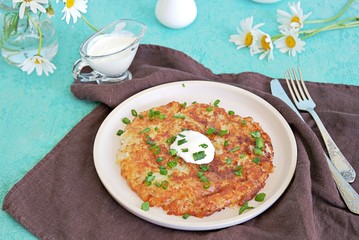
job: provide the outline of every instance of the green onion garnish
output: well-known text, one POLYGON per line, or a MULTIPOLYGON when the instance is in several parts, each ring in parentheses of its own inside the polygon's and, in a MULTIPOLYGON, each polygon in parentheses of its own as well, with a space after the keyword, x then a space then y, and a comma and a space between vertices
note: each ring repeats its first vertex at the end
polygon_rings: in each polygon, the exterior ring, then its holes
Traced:
POLYGON ((242 125, 246 125, 246 120, 243 119, 241 122, 242 125))
POLYGON ((148 211, 150 207, 149 202, 143 202, 141 205, 141 209, 144 211, 148 211))
POLYGON ((208 189, 209 188, 211 184, 210 185, 210 181, 205 181, 203 185, 204 190, 205 189, 208 189))
POLYGON ((236 113, 232 110, 229 110, 228 113, 230 115, 234 115, 236 113))
POLYGON ((228 158, 227 157, 226 162, 227 165, 231 164, 231 160, 232 159, 228 158))
POLYGON ((176 139, 176 136, 174 136, 170 137, 170 138, 166 140, 166 143, 172 144, 176 139))
POLYGON ((116 135, 121 136, 124 132, 124 131, 120 129, 120 130, 117 131, 116 135))
POLYGON ((158 157, 156 160, 157 163, 162 162, 164 160, 163 157, 158 157))
POLYGON ((180 139, 182 140, 178 140, 177 145, 178 143, 178 147, 179 146, 187 142, 187 140, 185 139, 180 139))
POLYGON ((229 131, 227 130, 220 130, 218 133, 219 136, 223 136, 229 133, 229 131))
POLYGON ((250 206, 248 206, 248 202, 246 202, 240 207, 239 211, 239 214, 242 214, 245 210, 254 209, 254 207, 250 206))
POLYGON ((181 149, 183 153, 184 152, 188 152, 190 150, 187 148, 183 148, 185 149, 181 149))
POLYGON ((264 155, 262 150, 258 148, 254 148, 254 153, 258 155, 263 156, 264 155))
POLYGON ((200 171, 205 172, 209 170, 209 165, 200 165, 199 167, 200 171))
POLYGON ((228 146, 229 144, 228 140, 225 140, 224 142, 224 146, 228 146))
POLYGON ((255 164, 259 164, 260 162, 260 158, 259 157, 255 157, 253 160, 253 161, 255 164))
POLYGON ((204 143, 202 144, 199 145, 199 146, 205 149, 209 146, 208 145, 204 143))
POLYGON ((208 106, 206 109, 207 112, 209 112, 213 111, 213 107, 208 106))
POLYGON ((148 127, 144 129, 139 132, 140 133, 146 133, 150 131, 150 128, 148 127))
POLYGON ((131 112, 132 116, 137 116, 138 115, 136 110, 132 109, 131 112))
POLYGON ((160 174, 163 175, 167 175, 168 172, 165 166, 160 166, 159 168, 160 170, 160 174))
POLYGON ((263 138, 259 137, 257 138, 256 139, 256 148, 260 149, 264 148, 264 142, 263 138))
POLYGON ((122 122, 125 124, 129 124, 131 121, 126 117, 122 119, 122 122))
POLYGON ((161 182, 161 187, 165 190, 168 188, 169 184, 170 183, 166 180, 165 180, 161 182))
POLYGON ((246 156, 243 152, 240 156, 241 159, 245 157, 246 156))
POLYGON ((260 136, 260 132, 258 131, 254 132, 251 132, 251 136, 255 138, 259 138, 260 136))
POLYGON ((240 148, 241 147, 236 147, 229 150, 231 152, 235 152, 239 150, 240 148))
POLYGON ((177 135, 183 138, 187 137, 186 136, 180 133, 177 135))
POLYGON ((175 167, 176 165, 177 167, 177 161, 168 161, 167 164, 167 166, 171 169, 175 167))
POLYGON ((194 161, 197 161, 202 159, 206 157, 205 151, 198 151, 200 152, 193 153, 193 157, 194 161))
POLYGON ((255 201, 259 202, 263 202, 266 196, 266 194, 264 193, 260 193, 256 195, 255 200, 255 201))
POLYGON ((148 172, 148 173, 145 179, 145 183, 148 187, 149 186, 153 183, 151 182, 155 179, 155 175, 154 177, 152 172, 148 172))
POLYGON ((210 127, 206 132, 206 134, 210 135, 215 133, 216 129, 214 127, 210 127))
POLYGON ((191 214, 185 213, 182 217, 183 219, 187 219, 190 215, 191 214))
POLYGON ((220 100, 219 99, 215 100, 215 101, 213 105, 216 107, 218 107, 218 105, 220 102, 220 100))
POLYGON ((175 156, 177 154, 177 150, 173 149, 171 149, 170 148, 169 153, 171 156, 175 156))
POLYGON ((238 176, 242 176, 242 170, 243 170, 242 166, 236 166, 234 173, 234 174, 238 176))
POLYGON ((188 103, 184 102, 180 105, 184 108, 188 105, 186 104, 188 103))
POLYGON ((146 139, 146 143, 152 146, 155 146, 156 144, 156 143, 152 141, 148 138, 146 139))
POLYGON ((180 114, 176 114, 172 117, 179 119, 185 119, 185 116, 180 114))

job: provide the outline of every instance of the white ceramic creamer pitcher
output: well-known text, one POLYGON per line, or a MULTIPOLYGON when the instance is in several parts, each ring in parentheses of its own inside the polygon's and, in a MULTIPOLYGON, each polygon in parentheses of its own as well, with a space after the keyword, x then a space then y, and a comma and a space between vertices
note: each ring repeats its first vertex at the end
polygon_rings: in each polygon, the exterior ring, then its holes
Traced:
POLYGON ((194 0, 158 0, 155 9, 155 14, 159 22, 163 24, 164 26, 175 29, 183 28, 191 24, 195 19, 197 15, 197 8, 196 4, 194 0))

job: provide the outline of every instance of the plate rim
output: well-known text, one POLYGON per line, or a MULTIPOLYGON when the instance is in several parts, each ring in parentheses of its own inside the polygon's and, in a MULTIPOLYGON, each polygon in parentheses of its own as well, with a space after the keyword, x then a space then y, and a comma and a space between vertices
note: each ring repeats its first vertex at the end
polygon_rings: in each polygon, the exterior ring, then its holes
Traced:
POLYGON ((98 130, 94 141, 93 152, 94 163, 96 172, 101 182, 110 195, 123 207, 134 215, 154 224, 169 228, 180 230, 200 231, 215 230, 243 223, 263 213, 275 203, 283 194, 288 187, 293 178, 296 169, 297 161, 297 147, 294 135, 288 123, 277 109, 264 99, 261 97, 247 90, 229 83, 201 80, 182 80, 173 82, 165 83, 148 88, 137 93, 131 96, 122 102, 112 110, 104 120, 98 130), (272 201, 261 204, 256 208, 256 212, 249 211, 241 214, 239 219, 239 215, 231 218, 209 222, 204 221, 200 222, 186 222, 180 221, 181 224, 166 220, 164 223, 163 219, 155 215, 151 215, 149 211, 143 211, 137 207, 136 209, 121 202, 106 183, 103 175, 101 175, 97 156, 98 152, 97 143, 107 123, 115 116, 119 109, 139 96, 144 95, 162 88, 171 87, 175 85, 186 85, 189 84, 196 84, 209 86, 209 85, 226 88, 237 91, 261 103, 272 112, 286 129, 286 131, 289 135, 290 141, 292 148, 291 161, 291 165, 288 171, 288 176, 282 184, 271 197, 272 201), (247 214, 251 212, 253 214, 247 214))

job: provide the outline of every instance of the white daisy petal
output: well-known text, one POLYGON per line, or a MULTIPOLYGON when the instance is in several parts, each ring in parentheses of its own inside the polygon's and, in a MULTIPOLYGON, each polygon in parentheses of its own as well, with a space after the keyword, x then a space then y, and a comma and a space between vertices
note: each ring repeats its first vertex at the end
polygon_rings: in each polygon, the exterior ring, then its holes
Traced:
POLYGON ((53 73, 56 68, 54 64, 53 64, 47 59, 39 55, 35 55, 25 60, 21 66, 21 70, 26 72, 29 74, 31 74, 35 69, 38 76, 41 76, 43 72, 47 77, 50 74, 48 73, 53 73))
POLYGON ((277 11, 277 22, 281 24, 280 28, 284 28, 283 25, 288 27, 290 28, 294 28, 298 29, 304 27, 304 21, 309 17, 311 13, 306 14, 304 15, 301 7, 300 2, 295 3, 288 3, 290 13, 284 11, 279 9, 277 11))
POLYGON ((81 18, 81 13, 86 13, 87 11, 87 0, 75 0, 69 4, 66 2, 65 6, 62 11, 63 14, 64 12, 64 17, 63 15, 62 19, 66 19, 67 24, 69 24, 72 17, 74 23, 76 23, 78 18, 81 18))

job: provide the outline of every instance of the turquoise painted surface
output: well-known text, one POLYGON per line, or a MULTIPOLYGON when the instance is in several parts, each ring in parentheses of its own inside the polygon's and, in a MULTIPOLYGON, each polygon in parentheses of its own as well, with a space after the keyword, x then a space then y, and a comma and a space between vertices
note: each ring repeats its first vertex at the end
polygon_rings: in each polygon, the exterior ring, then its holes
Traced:
MULTIPOLYGON (((236 46, 228 41, 230 35, 235 33, 240 20, 253 15, 256 23, 267 23, 262 29, 272 34, 276 33, 276 8, 287 10, 287 1, 266 5, 254 3, 248 0, 229 0, 225 1, 207 0, 197 0, 198 16, 194 23, 186 28, 178 30, 169 29, 161 25, 156 19, 154 14, 155 0, 140 0, 134 1, 116 0, 90 1, 86 17, 96 26, 100 27, 120 18, 132 18, 146 23, 149 27, 142 43, 162 45, 182 51, 209 68, 216 73, 238 73, 246 71, 255 71, 278 79, 288 67, 300 65, 306 80, 320 82, 350 84, 359 86, 358 68, 359 56, 359 28, 349 29, 322 33, 307 40, 306 51, 295 58, 290 57, 275 51, 275 60, 271 62, 260 61, 255 57, 251 57, 248 50, 236 50, 236 46)), ((76 24, 67 25, 61 18, 62 17, 60 5, 55 5, 56 15, 54 20, 59 38, 60 50, 53 61, 57 68, 56 72, 48 77, 37 77, 35 73, 30 76, 16 68, 9 66, 0 58, 0 79, 1 83, 0 94, 0 205, 8 191, 18 181, 48 153, 70 130, 73 126, 94 108, 97 104, 78 100, 69 92, 72 81, 71 70, 72 65, 79 56, 78 49, 81 43, 93 32, 81 20, 76 24)), ((334 15, 347 1, 314 0, 316 1, 301 1, 305 12, 312 11, 311 19, 325 18, 334 15)), ((0 239, 34 239, 33 235, 16 222, 7 213, 0 211, 0 239)), ((343 17, 359 15, 358 0, 343 17)))

